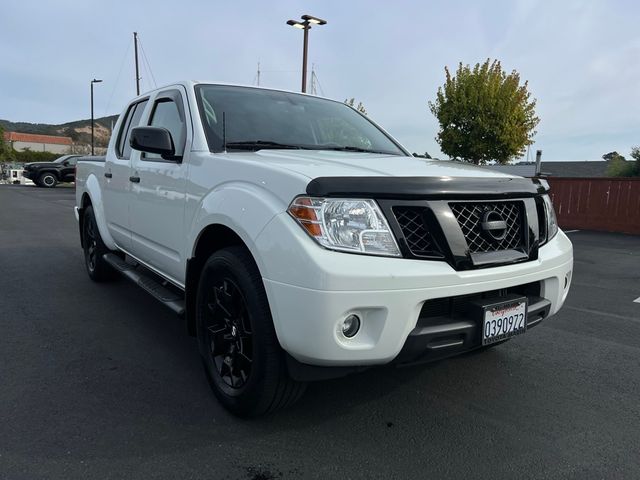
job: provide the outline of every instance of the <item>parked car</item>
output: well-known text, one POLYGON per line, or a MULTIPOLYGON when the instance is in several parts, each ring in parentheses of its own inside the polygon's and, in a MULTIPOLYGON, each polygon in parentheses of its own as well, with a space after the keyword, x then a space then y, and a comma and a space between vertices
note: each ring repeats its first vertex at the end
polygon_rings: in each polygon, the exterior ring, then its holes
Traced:
POLYGON ((73 182, 75 179, 75 168, 77 159, 80 155, 64 155, 51 162, 33 162, 24 164, 23 176, 33 181, 37 186, 47 188, 54 188, 58 183, 65 182, 73 182))
POLYGON ((558 228, 546 181, 518 177, 463 164, 416 158, 371 120, 343 103, 301 94, 251 87, 183 82, 147 93, 132 100, 118 119, 105 159, 80 159, 77 170, 75 208, 88 276, 102 282, 120 272, 185 319, 189 333, 196 336, 204 367, 216 396, 229 411, 242 416, 260 415, 292 404, 303 393, 305 382, 349 374, 376 365, 430 361, 473 350, 490 348, 525 332, 559 311, 568 293, 573 266, 572 243, 558 228))

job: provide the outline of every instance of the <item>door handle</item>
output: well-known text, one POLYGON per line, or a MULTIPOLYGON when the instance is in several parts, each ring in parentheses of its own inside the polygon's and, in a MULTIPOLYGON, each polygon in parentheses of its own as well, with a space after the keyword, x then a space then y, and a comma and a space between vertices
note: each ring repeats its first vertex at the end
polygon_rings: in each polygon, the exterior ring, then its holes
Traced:
POLYGON ((111 175, 113 174, 109 172, 105 172, 104 175, 107 178, 112 178, 113 175, 111 175))
POLYGON ((140 177, 134 176, 130 176, 129 179, 130 182, 135 183, 140 183, 140 177))

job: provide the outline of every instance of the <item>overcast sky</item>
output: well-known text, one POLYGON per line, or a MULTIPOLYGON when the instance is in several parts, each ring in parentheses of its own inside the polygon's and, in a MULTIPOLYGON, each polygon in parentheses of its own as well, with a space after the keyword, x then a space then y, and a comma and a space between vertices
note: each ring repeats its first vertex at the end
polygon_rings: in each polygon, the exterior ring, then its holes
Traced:
POLYGON ((631 147, 640 143, 640 2, 631 0, 599 1, 406 1, 308 0, 234 1, 200 0, 165 1, 23 0, 3 3, 0 19, 0 118, 15 121, 60 123, 89 117, 89 80, 94 77, 105 80, 95 90, 95 116, 118 113, 135 93, 132 32, 137 30, 152 72, 142 69, 143 91, 157 86, 181 79, 214 80, 252 85, 255 81, 258 60, 261 66, 261 85, 298 91, 300 85, 302 32, 285 24, 287 19, 309 14, 326 19, 328 24, 310 31, 309 68, 313 62, 324 96, 341 100, 353 97, 364 103, 370 115, 411 150, 441 156, 436 142, 437 122, 426 106, 444 80, 444 65, 454 69, 459 62, 474 64, 489 57, 499 59, 506 70, 517 69, 538 101, 537 111, 541 120, 532 150, 543 149, 545 160, 593 160, 614 149, 627 156, 631 147))

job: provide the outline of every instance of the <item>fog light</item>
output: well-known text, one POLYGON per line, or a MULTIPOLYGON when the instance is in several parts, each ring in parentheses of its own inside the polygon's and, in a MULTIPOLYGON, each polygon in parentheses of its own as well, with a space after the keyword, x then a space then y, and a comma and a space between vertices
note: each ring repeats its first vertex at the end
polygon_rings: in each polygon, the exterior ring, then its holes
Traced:
POLYGON ((342 332, 345 337, 351 338, 357 334, 359 330, 360 326, 360 319, 357 315, 351 314, 345 318, 342 324, 342 332))

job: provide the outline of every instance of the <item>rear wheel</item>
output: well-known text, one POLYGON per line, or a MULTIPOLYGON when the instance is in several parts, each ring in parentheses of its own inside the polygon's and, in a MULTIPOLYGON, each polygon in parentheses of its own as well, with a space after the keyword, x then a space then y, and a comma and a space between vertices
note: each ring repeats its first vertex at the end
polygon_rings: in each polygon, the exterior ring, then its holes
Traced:
POLYGON ((304 392, 305 384, 291 379, 286 368, 284 355, 276 336, 265 291, 260 274, 250 254, 243 247, 229 247, 214 253, 208 260, 203 268, 198 287, 196 306, 197 335, 204 368, 214 393, 223 406, 235 415, 246 417, 262 415, 292 405, 304 392))
POLYGON ((90 278, 96 282, 100 282, 113 279, 116 274, 109 264, 103 259, 103 255, 110 252, 110 251, 104 244, 101 238, 92 206, 88 206, 84 209, 83 220, 83 246, 86 270, 90 278))
POLYGON ((46 173, 48 172, 41 174, 38 178, 37 185, 47 188, 52 188, 56 186, 58 182, 57 177, 52 173, 46 173))

